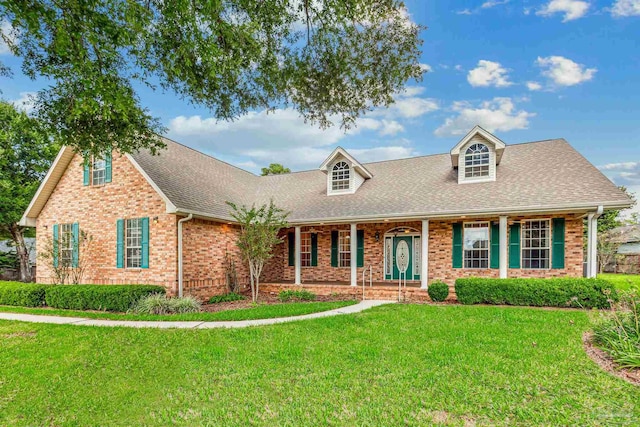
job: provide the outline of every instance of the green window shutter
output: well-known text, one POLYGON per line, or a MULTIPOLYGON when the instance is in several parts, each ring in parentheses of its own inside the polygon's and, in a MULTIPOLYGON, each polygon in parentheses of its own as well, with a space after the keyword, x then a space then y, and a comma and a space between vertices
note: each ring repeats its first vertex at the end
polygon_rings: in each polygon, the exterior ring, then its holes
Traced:
POLYGON ((118 219, 116 223, 117 235, 117 245, 116 250, 117 262, 116 264, 117 268, 124 268, 124 220, 118 219))
POLYGON ((105 157, 105 182, 107 183, 111 183, 112 181, 112 154, 110 151, 105 157))
POLYGON ((318 237, 317 233, 312 233, 311 236, 311 266, 315 266, 314 267, 318 265, 318 258, 317 237, 318 237))
POLYGON ((332 231, 331 234, 331 266, 334 267, 338 267, 338 248, 339 232, 337 231, 332 231))
POLYGON ((510 228, 509 239, 509 268, 516 269, 520 269, 520 238, 521 228, 520 224, 512 224, 510 228))
POLYGON ((357 230, 357 267, 363 267, 364 265, 364 230, 357 230))
POLYGON ((499 224, 491 224, 490 261, 490 268, 495 269, 499 269, 500 259, 500 231, 499 224))
POLYGON ((293 232, 289 232, 288 235, 288 265, 290 266, 294 266, 295 264, 295 233, 293 232))
POLYGON ((561 269, 565 268, 565 218, 554 218, 552 223, 553 228, 552 233, 553 237, 552 244, 552 269, 561 269))
POLYGON ((52 228, 53 230, 53 237, 52 241, 53 249, 53 266, 57 268, 59 264, 59 226, 58 224, 54 224, 52 228))
POLYGON ((146 218, 141 218, 142 228, 141 248, 142 252, 141 261, 141 268, 149 268, 149 217, 144 217, 146 218))
POLYGON ((463 241, 462 232, 462 223, 453 223, 453 235, 452 258, 452 262, 453 268, 462 268, 463 260, 463 248, 462 239, 463 241))
POLYGON ((90 183, 90 159, 85 156, 84 164, 83 165, 84 169, 83 176, 83 185, 87 187, 90 183))
POLYGON ((79 261, 79 225, 77 222, 72 224, 72 243, 73 247, 72 258, 72 267, 77 269, 79 261))

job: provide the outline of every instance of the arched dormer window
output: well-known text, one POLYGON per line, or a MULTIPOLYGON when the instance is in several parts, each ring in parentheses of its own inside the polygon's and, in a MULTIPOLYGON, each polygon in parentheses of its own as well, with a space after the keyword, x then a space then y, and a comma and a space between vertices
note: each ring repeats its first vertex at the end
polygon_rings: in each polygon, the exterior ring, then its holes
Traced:
POLYGON ((489 149, 486 145, 479 143, 474 143, 465 151, 465 178, 481 178, 490 176, 490 153, 489 149))
POLYGON ((335 164, 332 169, 332 174, 331 185, 332 191, 349 190, 350 188, 350 169, 348 164, 344 161, 340 161, 335 164))

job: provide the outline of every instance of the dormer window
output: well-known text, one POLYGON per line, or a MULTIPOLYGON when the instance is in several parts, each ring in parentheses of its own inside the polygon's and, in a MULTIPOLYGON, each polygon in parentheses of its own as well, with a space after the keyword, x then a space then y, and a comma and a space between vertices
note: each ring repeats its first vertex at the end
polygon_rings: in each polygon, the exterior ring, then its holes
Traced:
POLYGON ((489 149, 486 145, 479 143, 474 143, 466 150, 465 157, 465 178, 478 178, 489 177, 490 173, 490 153, 489 149))
POLYGON ((338 195, 342 196, 355 193, 366 180, 374 177, 366 168, 341 147, 337 147, 332 153, 320 166, 320 170, 327 175, 326 180, 327 184, 326 189, 328 196, 338 195))
POLYGON ((350 169, 348 164, 344 161, 340 161, 333 166, 332 173, 332 191, 350 190, 350 169))
POLYGON ((463 138, 453 147, 450 153, 453 168, 457 170, 458 184, 474 184, 492 181, 496 181, 497 171, 506 146, 504 142, 479 126, 476 126, 463 138))

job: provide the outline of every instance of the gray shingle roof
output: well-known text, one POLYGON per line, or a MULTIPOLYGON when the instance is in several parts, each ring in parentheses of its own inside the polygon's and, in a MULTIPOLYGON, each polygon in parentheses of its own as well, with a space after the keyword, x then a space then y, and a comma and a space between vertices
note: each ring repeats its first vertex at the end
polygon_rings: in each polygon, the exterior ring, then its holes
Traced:
POLYGON ((443 154, 364 164, 374 176, 362 185, 355 194, 326 196, 326 175, 319 170, 260 177, 174 142, 167 140, 167 149, 156 157, 144 151, 134 155, 134 159, 180 211, 191 211, 207 214, 214 218, 229 219, 227 200, 240 204, 265 203, 272 198, 278 206, 291 212, 289 222, 324 221, 392 217, 433 216, 450 214, 567 209, 602 205, 611 207, 629 204, 629 199, 607 178, 563 139, 556 139, 507 146, 500 164, 497 168, 497 180, 493 182, 458 184, 457 171, 452 168, 449 154, 443 154))

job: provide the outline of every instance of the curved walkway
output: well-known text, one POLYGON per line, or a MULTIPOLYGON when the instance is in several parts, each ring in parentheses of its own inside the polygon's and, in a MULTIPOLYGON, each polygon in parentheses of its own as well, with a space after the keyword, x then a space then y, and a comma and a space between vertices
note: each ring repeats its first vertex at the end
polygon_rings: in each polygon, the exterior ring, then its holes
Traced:
POLYGON ((239 328, 277 324, 310 319, 357 313, 373 307, 397 302, 395 301, 383 301, 365 300, 357 304, 326 311, 297 316, 279 318, 233 321, 141 321, 94 319, 71 317, 11 313, 0 313, 0 320, 10 320, 37 323, 75 325, 144 328, 167 328, 190 329, 233 328, 239 328))

